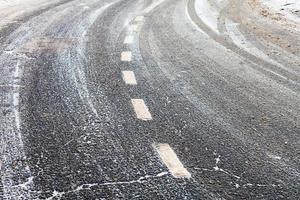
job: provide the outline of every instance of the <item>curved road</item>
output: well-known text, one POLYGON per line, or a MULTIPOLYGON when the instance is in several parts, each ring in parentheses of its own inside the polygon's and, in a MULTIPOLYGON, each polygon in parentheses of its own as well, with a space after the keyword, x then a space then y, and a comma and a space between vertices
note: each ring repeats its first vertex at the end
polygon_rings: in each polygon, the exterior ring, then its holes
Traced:
POLYGON ((42 1, 28 0, 10 6, 7 1, 0 0, 4 6, 0 7, 0 53, 1 128, 0 137, 0 198, 7 199, 197 199, 299 199, 300 191, 300 24, 263 15, 256 0, 241 1, 237 0, 218 1, 204 0, 71 0, 42 1))

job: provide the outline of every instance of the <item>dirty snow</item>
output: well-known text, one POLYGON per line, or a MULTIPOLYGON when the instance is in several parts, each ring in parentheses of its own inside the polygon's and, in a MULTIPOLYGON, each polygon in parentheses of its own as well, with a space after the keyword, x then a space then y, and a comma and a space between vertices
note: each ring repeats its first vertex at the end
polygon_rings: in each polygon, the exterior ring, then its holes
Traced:
POLYGON ((267 7, 275 13, 280 15, 285 18, 289 20, 296 21, 294 22, 300 23, 300 0, 260 0, 261 4, 267 7))

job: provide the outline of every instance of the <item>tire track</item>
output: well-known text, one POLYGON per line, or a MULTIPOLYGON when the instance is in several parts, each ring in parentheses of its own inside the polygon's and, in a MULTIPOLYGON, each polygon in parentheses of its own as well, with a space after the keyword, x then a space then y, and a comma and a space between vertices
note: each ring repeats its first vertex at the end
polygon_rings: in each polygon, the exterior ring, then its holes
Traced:
POLYGON ((13 39, 8 40, 10 34, 15 30, 19 28, 23 24, 27 22, 31 19, 44 13, 50 10, 62 5, 76 0, 62 0, 62 1, 51 5, 44 8, 40 9, 28 14, 25 14, 25 16, 22 16, 18 18, 8 25, 7 25, 3 28, 0 29, 0 42, 1 46, 0 48, 0 52, 1 54, 4 49, 5 51, 5 48, 13 39))
MULTIPOLYGON (((24 147, 23 140, 28 141, 28 137, 24 137, 24 123, 27 116, 19 112, 24 110, 24 102, 20 102, 26 98, 19 94, 21 87, 23 96, 25 85, 28 87, 24 81, 23 71, 25 70, 25 74, 32 70, 34 61, 38 56, 48 51, 49 54, 62 50, 68 46, 62 39, 54 40, 45 38, 41 39, 40 36, 46 34, 47 25, 54 23, 59 24, 61 18, 66 10, 72 11, 72 4, 67 7, 66 4, 74 1, 64 1, 28 15, 22 18, 22 23, 13 25, 3 31, 8 31, 5 38, 5 48, 10 49, 0 54, 1 66, 1 74, 2 78, 1 83, 1 111, 6 114, 0 116, 1 126, 1 142, 5 148, 1 152, 1 180, 3 187, 3 198, 8 199, 20 198, 29 199, 38 199, 38 192, 34 185, 35 179, 37 174, 32 175, 30 167, 34 167, 28 163, 29 158, 25 156, 28 152, 29 146, 24 147), (47 19, 47 24, 39 24, 42 18, 47 19), (39 45, 44 45, 43 48, 39 48, 39 45), (49 20, 49 15, 51 16, 52 20, 49 20), (51 15, 55 13, 55 17, 51 15)), ((81 25, 85 28, 89 27, 102 11, 98 13, 94 7, 90 17, 87 12, 83 15, 88 15, 87 22, 81 24, 76 21, 76 26, 81 25)), ((81 13, 77 13, 76 18, 82 21, 80 18, 81 13)), ((70 38, 72 34, 77 35, 77 32, 65 36, 70 38)), ((84 7, 77 7, 80 11, 84 7)), ((70 31, 76 31, 74 28, 70 31)), ((77 31, 83 30, 78 28, 77 31)))
POLYGON ((231 50, 237 54, 245 58, 246 62, 250 63, 253 68, 261 72, 267 76, 275 80, 280 84, 284 83, 289 88, 296 92, 300 91, 300 76, 285 70, 271 63, 267 62, 260 58, 253 55, 242 49, 235 44, 230 40, 227 39, 221 35, 219 35, 210 29, 210 27, 205 24, 198 16, 195 10, 195 0, 188 0, 188 12, 191 18, 194 22, 197 25, 209 35, 213 39, 225 47, 231 50))

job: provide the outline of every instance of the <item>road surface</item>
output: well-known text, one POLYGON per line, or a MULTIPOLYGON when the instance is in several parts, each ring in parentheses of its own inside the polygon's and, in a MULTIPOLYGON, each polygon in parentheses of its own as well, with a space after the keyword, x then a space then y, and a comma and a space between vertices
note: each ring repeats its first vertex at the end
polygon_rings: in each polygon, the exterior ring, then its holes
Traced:
POLYGON ((212 199, 300 199, 300 26, 298 22, 280 17, 263 7, 258 0, 241 1, 237 0, 220 1, 200 0, 100 0, 7 1, 0 0, 0 90, 1 94, 0 137, 0 198, 5 199, 212 199))

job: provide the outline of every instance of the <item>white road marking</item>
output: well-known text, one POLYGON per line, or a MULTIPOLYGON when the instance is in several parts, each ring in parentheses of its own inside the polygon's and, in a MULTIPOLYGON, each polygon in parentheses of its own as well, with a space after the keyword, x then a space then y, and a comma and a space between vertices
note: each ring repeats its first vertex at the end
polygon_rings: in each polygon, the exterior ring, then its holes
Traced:
POLYGON ((130 62, 132 59, 132 53, 129 51, 125 51, 127 52, 122 52, 121 56, 121 60, 123 61, 130 62))
POLYGON ((124 44, 129 44, 133 43, 134 37, 130 35, 128 36, 126 36, 124 42, 124 44))
POLYGON ((140 22, 144 21, 144 16, 137 16, 135 19, 136 22, 140 22))
POLYGON ((123 79, 126 84, 131 85, 137 85, 137 83, 134 72, 132 71, 122 71, 123 79))
POLYGON ((129 28, 130 31, 135 32, 138 30, 138 25, 131 25, 129 28))
POLYGON ((131 101, 134 108, 134 110, 136 114, 137 118, 145 121, 149 120, 153 120, 152 119, 151 113, 150 113, 148 108, 145 103, 144 100, 140 99, 132 99, 131 101))
POLYGON ((170 144, 164 144, 160 143, 162 144, 153 144, 153 146, 157 151, 159 155, 164 163, 168 168, 172 175, 176 178, 190 178, 191 176, 191 175, 183 165, 180 161, 176 154, 173 150, 169 145, 170 144))

